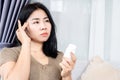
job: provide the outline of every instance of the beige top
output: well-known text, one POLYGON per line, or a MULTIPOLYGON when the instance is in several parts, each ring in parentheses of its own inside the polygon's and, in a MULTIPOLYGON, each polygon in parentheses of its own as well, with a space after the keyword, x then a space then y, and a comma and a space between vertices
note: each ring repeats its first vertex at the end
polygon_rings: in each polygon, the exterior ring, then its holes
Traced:
MULTIPOLYGON (((62 53, 58 53, 58 54, 57 58, 53 59, 55 58, 49 57, 49 63, 47 65, 43 65, 38 62, 31 56, 31 63, 30 76, 30 80, 61 80, 61 74, 60 76, 61 72, 61 66, 60 68, 59 64, 62 60, 63 53, 62 55, 62 53)), ((5 63, 9 61, 14 61, 16 62, 18 58, 20 51, 21 47, 15 47, 11 48, 5 48, 1 50, 0 55, 0 66, 5 63)))

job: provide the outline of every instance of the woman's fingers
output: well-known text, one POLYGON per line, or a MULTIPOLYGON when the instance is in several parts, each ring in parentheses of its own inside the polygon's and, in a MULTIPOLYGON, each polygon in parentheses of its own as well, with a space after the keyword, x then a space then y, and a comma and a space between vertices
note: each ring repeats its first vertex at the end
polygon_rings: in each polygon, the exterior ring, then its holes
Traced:
POLYGON ((21 23, 19 19, 18 21, 18 28, 22 27, 21 26, 21 23))
POLYGON ((61 69, 65 69, 66 68, 64 64, 62 63, 58 64, 63 68, 61 69))
POLYGON ((25 22, 22 27, 20 20, 18 20, 18 28, 21 29, 25 30, 27 28, 28 24, 28 22, 25 22))
POLYGON ((28 42, 32 41, 31 40, 27 33, 26 32, 27 27, 29 26, 28 23, 29 22, 25 22, 22 26, 20 20, 18 20, 18 28, 16 32, 17 34, 17 36, 21 43, 26 43, 26 40, 28 42))
POLYGON ((69 66, 73 66, 76 62, 76 57, 71 51, 71 59, 67 58, 68 57, 63 57, 64 64, 66 60, 66 64, 69 64, 69 66))
POLYGON ((70 66, 70 60, 66 58, 63 58, 62 64, 67 68, 71 67, 70 66))
POLYGON ((70 60, 66 59, 68 58, 63 58, 63 61, 58 65, 60 65, 62 69, 61 76, 64 77, 70 75, 73 68, 72 69, 72 65, 70 65, 70 60))
POLYGON ((62 71, 63 75, 69 74, 73 69, 75 65, 76 61, 76 57, 72 52, 71 54, 71 59, 67 58, 68 57, 63 57, 63 59, 61 63, 60 64, 61 68, 62 66, 62 71))
POLYGON ((76 61, 76 57, 74 53, 71 53, 71 59, 75 64, 76 61))

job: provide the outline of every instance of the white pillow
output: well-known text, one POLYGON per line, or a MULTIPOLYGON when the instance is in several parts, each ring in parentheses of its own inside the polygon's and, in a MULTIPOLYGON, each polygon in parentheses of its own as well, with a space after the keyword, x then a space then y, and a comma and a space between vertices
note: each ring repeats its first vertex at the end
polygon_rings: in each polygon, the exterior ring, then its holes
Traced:
POLYGON ((100 57, 97 56, 93 58, 90 62, 90 63, 87 68, 85 72, 82 74, 81 79, 82 80, 120 80, 120 76, 119 78, 120 74, 120 71, 116 69, 110 64, 102 60, 100 57))

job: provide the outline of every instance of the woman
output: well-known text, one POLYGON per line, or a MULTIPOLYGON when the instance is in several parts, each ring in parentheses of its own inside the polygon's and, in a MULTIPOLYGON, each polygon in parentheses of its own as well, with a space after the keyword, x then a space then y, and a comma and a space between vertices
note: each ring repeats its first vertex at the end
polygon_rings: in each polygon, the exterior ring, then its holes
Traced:
POLYGON ((48 10, 43 4, 39 3, 33 3, 25 6, 22 10, 19 16, 18 24, 18 28, 16 32, 18 40, 20 41, 21 45, 17 47, 9 48, 5 48, 1 51, 0 58, 0 73, 3 79, 4 80, 72 80, 71 76, 71 72, 75 64, 76 59, 75 55, 71 53, 71 57, 73 57, 70 59, 63 57, 63 53, 59 52, 57 49, 57 43, 55 31, 55 25, 53 20, 48 10))

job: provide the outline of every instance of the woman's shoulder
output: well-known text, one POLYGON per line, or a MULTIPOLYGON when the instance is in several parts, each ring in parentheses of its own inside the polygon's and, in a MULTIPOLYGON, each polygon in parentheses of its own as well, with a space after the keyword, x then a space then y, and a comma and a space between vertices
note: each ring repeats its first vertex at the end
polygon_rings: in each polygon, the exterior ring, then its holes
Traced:
POLYGON ((58 54, 57 58, 58 57, 63 57, 63 52, 59 51, 58 54))
POLYGON ((7 47, 3 48, 0 52, 0 65, 8 61, 12 61, 10 60, 15 61, 16 61, 19 55, 21 47, 19 45, 18 47, 14 47, 8 48, 7 47))
POLYGON ((63 52, 59 51, 57 56, 56 59, 60 61, 61 61, 63 56, 63 52))
POLYGON ((0 53, 8 52, 11 51, 9 52, 14 51, 16 51, 14 52, 19 51, 20 51, 21 47, 19 46, 15 47, 5 47, 2 49, 1 49, 0 53))
POLYGON ((16 47, 12 47, 8 48, 8 47, 3 48, 0 52, 0 57, 9 56, 9 57, 14 56, 20 55, 19 54, 21 47, 19 46, 16 47))

